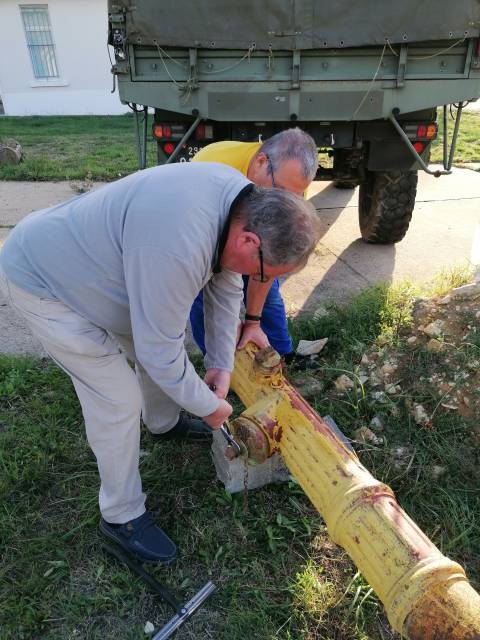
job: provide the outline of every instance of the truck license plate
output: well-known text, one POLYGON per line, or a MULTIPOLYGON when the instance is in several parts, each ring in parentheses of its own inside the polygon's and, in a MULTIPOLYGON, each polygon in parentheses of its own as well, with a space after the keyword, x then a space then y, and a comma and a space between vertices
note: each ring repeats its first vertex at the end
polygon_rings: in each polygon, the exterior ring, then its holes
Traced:
POLYGON ((194 145, 184 145, 183 149, 180 152, 177 158, 177 162, 190 162, 196 154, 199 151, 206 145, 200 144, 196 144, 194 145))

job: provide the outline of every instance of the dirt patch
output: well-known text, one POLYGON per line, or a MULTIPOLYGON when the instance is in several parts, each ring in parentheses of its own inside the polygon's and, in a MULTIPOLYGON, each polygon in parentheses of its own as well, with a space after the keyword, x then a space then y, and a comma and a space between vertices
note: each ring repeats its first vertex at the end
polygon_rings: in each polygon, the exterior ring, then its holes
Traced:
POLYGON ((431 429, 434 416, 440 412, 458 412, 469 427, 472 438, 480 443, 480 427, 475 421, 480 412, 480 283, 472 283, 454 290, 447 296, 418 300, 414 306, 412 326, 402 337, 402 345, 397 349, 390 347, 374 347, 364 354, 357 373, 364 382, 368 382, 373 399, 404 397, 424 395, 426 401, 407 400, 412 417, 419 426, 431 429), (424 370, 412 368, 412 361, 424 353, 424 370))

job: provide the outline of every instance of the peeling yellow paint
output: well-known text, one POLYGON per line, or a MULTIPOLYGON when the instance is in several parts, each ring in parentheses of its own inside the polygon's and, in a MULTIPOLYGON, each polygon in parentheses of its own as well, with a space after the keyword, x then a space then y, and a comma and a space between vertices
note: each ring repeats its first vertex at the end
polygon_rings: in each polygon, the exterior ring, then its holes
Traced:
MULTIPOLYGON (((285 379, 278 367, 272 365, 271 350, 268 355, 268 366, 263 366, 262 355, 252 344, 247 349, 237 352, 235 369, 232 378, 232 387, 247 408, 241 416, 263 432, 268 444, 262 450, 270 453, 279 450, 291 472, 326 522, 331 538, 345 549, 382 601, 392 627, 411 640, 480 640, 480 596, 470 585, 461 566, 444 556, 399 506, 391 489, 374 478, 349 448, 285 379)), ((261 440, 250 438, 255 444, 261 440)), ((235 420, 231 426, 235 432, 235 420)), ((255 458, 255 450, 249 453, 255 458)))

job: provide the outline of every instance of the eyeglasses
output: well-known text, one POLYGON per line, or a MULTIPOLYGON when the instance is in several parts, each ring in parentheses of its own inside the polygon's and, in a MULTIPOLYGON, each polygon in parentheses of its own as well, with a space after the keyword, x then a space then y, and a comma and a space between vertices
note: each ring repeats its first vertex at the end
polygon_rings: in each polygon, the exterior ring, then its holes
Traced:
POLYGON ((261 246, 260 246, 258 250, 259 254, 260 272, 261 273, 256 273, 251 276, 253 280, 258 282, 265 283, 269 281, 270 280, 270 276, 265 275, 264 270, 264 263, 263 252, 261 246))
POLYGON ((277 186, 275 182, 273 165, 269 156, 267 155, 266 155, 268 166, 268 172, 271 177, 272 185, 274 188, 277 186))

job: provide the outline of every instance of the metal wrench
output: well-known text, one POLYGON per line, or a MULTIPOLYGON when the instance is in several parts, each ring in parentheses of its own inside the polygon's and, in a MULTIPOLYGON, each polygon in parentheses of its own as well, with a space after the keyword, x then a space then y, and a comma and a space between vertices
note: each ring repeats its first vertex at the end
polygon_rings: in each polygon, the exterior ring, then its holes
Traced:
POLYGON ((228 425, 224 424, 219 429, 229 444, 233 449, 235 453, 235 457, 240 456, 242 451, 240 446, 231 434, 228 428, 228 425))
MULTIPOLYGON (((231 434, 228 425, 228 421, 222 425, 219 429, 227 441, 234 451, 236 457, 241 455, 242 450, 240 446, 231 434)), ((214 391, 216 390, 216 386, 217 385, 213 384, 209 386, 211 390, 214 391)))

